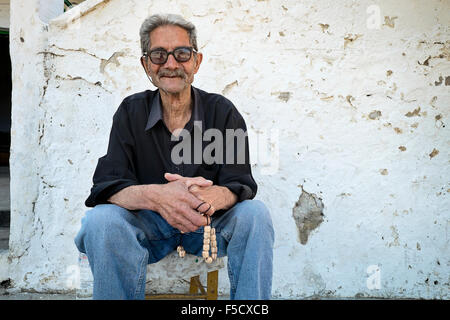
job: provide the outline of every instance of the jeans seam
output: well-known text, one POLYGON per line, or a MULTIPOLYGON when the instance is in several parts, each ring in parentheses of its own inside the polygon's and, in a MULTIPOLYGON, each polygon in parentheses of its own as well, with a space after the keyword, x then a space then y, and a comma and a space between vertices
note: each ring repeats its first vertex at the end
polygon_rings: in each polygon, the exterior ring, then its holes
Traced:
POLYGON ((146 283, 142 284, 144 277, 145 279, 146 273, 147 264, 145 261, 146 254, 144 253, 140 263, 139 274, 139 276, 137 284, 134 295, 134 299, 142 290, 145 290, 145 284, 146 283), (145 272, 143 272, 143 268, 145 268, 145 272), (144 289, 142 289, 142 287, 144 284, 144 289))
POLYGON ((228 274, 230 282, 230 290, 235 293, 236 291, 236 287, 235 282, 234 275, 231 269, 231 265, 229 257, 228 258, 227 266, 228 272, 228 274))

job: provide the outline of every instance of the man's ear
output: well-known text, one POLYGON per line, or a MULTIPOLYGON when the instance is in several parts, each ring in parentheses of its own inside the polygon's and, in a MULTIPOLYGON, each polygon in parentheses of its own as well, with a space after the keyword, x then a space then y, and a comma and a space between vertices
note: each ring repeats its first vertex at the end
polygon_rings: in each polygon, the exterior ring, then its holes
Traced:
POLYGON ((202 53, 198 52, 196 55, 196 58, 194 59, 195 63, 194 73, 197 73, 199 69, 200 65, 202 61, 203 56, 202 53))
POLYGON ((148 73, 145 60, 144 56, 141 56, 140 60, 141 64, 143 67, 146 73, 147 75, 148 73))

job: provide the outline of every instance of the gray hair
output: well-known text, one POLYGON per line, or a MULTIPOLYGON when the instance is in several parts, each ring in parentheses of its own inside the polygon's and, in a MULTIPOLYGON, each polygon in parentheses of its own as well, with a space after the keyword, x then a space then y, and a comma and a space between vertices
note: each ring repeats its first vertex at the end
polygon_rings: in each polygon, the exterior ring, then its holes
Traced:
POLYGON ((198 52, 197 43, 197 33, 194 24, 184 19, 182 16, 174 14, 156 14, 146 18, 142 24, 139 32, 140 36, 141 49, 143 55, 150 47, 150 33, 158 27, 167 25, 171 25, 178 26, 186 30, 188 33, 191 46, 198 52))

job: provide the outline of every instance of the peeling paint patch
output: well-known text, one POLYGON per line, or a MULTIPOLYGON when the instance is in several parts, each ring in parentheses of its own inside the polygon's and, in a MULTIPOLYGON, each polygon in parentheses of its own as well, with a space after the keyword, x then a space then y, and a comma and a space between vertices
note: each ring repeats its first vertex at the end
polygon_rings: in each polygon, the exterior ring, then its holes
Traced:
POLYGON ((420 116, 420 107, 418 107, 418 108, 411 112, 411 111, 406 113, 405 116, 408 117, 420 116))
POLYGON ((431 58, 431 56, 430 56, 425 60, 423 60, 425 61, 421 63, 419 60, 418 62, 419 65, 429 66, 429 61, 431 58))
POLYGON ((389 247, 394 246, 398 246, 400 245, 399 240, 399 234, 397 228, 394 226, 392 226, 390 227, 392 236, 394 239, 394 241, 389 243, 388 245, 389 247))
POLYGON ((439 154, 439 150, 438 150, 434 148, 433 150, 429 155, 430 159, 431 159, 437 155, 439 154))
POLYGON ((435 126, 438 128, 445 127, 445 125, 443 121, 442 120, 442 116, 443 115, 439 114, 435 116, 435 126))
POLYGON ((236 79, 235 81, 226 85, 222 91, 222 94, 225 95, 230 92, 232 88, 238 85, 238 81, 236 79))
POLYGON ((320 98, 322 101, 330 101, 334 99, 334 98, 333 94, 332 96, 328 96, 320 98))
POLYGON ((346 192, 339 194, 338 196, 342 198, 351 196, 353 194, 349 193, 344 193, 346 192))
POLYGON ((296 225, 298 229, 298 238, 301 244, 305 245, 307 243, 310 232, 317 228, 323 222, 324 218, 323 210, 324 206, 322 200, 317 196, 315 194, 311 194, 305 191, 302 186, 302 192, 298 200, 293 208, 293 217, 295 221, 296 225))
POLYGON ((429 104, 433 107, 435 108, 437 106, 434 105, 437 100, 437 96, 433 96, 433 98, 431 99, 429 104))
POLYGON ((355 107, 352 103, 353 100, 354 102, 355 98, 353 96, 349 95, 346 96, 346 100, 350 105, 351 107, 355 108, 355 107))
POLYGON ((323 33, 325 33, 325 31, 329 28, 329 24, 324 24, 320 23, 318 24, 321 28, 323 33))
POLYGON ((100 72, 103 73, 104 73, 106 66, 111 63, 115 64, 116 66, 120 66, 120 63, 118 59, 119 57, 123 57, 125 55, 124 52, 120 52, 120 51, 118 52, 114 52, 112 56, 108 59, 107 60, 103 59, 101 60, 100 67, 100 72))
POLYGON ((395 22, 393 21, 399 17, 396 16, 392 17, 386 16, 384 18, 384 24, 382 25, 385 25, 391 28, 394 28, 395 26, 395 22))
POLYGON ((285 102, 288 102, 292 94, 292 92, 272 92, 271 95, 278 95, 278 99, 279 99, 285 102))
POLYGON ((435 86, 440 86, 443 82, 444 78, 441 76, 439 76, 439 80, 434 82, 435 86))
POLYGON ((362 34, 349 34, 345 37, 344 38, 344 49, 346 48, 349 43, 353 43, 355 41, 359 38, 362 37, 362 34))
POLYGON ((285 102, 286 102, 290 99, 291 95, 291 92, 281 92, 278 97, 281 100, 285 102))
POLYGON ((369 118, 372 120, 378 120, 381 116, 382 115, 380 111, 379 110, 375 110, 373 111, 369 114, 369 118))

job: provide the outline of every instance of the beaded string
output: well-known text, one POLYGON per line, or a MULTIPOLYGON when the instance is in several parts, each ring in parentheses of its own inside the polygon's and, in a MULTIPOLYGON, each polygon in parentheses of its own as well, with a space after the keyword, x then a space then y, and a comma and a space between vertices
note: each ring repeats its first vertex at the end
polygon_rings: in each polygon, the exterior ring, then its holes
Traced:
POLYGON ((209 264, 213 262, 213 261, 217 259, 217 246, 215 228, 211 227, 210 219, 208 215, 207 218, 207 224, 204 228, 204 237, 203 248, 202 257, 204 258, 205 262, 209 264), (211 250, 211 254, 210 256, 210 252, 211 250))
MULTIPOLYGON (((205 213, 212 207, 209 204, 209 208, 201 214, 207 218, 207 224, 204 228, 204 236, 202 256, 206 263, 210 264, 217 259, 217 251, 218 253, 217 245, 215 228, 211 227, 211 218, 205 213), (211 251, 211 256, 210 254, 211 251)), ((184 258, 186 253, 183 247, 180 244, 177 248, 178 253, 181 258, 184 258)), ((200 206, 206 202, 202 202, 196 209, 197 211, 200 206)))

